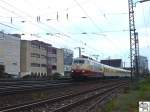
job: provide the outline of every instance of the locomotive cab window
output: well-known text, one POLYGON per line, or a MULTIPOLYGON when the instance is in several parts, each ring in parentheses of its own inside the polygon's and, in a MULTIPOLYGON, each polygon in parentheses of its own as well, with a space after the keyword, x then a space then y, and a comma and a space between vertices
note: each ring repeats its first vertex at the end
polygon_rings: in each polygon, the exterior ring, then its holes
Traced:
POLYGON ((84 64, 85 61, 83 60, 74 60, 74 63, 77 64, 84 64))

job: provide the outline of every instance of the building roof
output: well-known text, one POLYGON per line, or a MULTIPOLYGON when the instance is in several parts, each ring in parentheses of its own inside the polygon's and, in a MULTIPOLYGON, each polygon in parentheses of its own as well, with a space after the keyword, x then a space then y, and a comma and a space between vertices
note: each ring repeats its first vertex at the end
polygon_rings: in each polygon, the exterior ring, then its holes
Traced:
POLYGON ((107 60, 101 60, 101 63, 104 64, 115 67, 122 67, 122 59, 109 59, 107 60))

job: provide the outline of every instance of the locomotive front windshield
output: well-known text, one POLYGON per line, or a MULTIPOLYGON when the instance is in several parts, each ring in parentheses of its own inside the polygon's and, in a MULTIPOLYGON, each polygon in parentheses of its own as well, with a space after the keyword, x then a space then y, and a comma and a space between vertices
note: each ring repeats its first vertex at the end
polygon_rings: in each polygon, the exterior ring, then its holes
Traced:
POLYGON ((83 60, 74 60, 74 64, 84 64, 85 61, 83 60))

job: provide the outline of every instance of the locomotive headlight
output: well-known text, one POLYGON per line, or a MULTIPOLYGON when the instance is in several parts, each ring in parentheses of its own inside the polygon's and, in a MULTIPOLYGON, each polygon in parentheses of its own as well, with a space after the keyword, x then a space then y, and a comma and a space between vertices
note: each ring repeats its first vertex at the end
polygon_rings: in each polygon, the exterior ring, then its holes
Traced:
POLYGON ((75 72, 73 70, 70 72, 75 72))
POLYGON ((82 70, 83 73, 86 71, 82 70))

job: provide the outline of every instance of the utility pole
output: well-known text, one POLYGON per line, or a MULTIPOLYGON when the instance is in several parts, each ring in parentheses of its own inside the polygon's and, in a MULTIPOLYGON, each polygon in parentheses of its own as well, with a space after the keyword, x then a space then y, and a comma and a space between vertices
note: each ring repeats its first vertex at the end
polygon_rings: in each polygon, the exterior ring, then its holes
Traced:
POLYGON ((82 50, 83 49, 85 48, 79 47, 74 48, 79 50, 79 58, 81 58, 81 54, 82 50))

